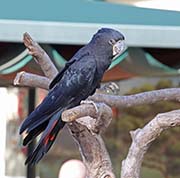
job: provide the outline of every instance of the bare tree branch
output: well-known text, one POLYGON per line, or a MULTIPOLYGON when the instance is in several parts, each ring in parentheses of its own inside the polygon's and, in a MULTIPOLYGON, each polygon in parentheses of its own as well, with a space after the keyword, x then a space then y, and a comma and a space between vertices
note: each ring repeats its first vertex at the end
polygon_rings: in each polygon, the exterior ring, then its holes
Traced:
POLYGON ((82 125, 85 125, 88 129, 94 133, 99 133, 105 131, 106 129, 109 125, 111 121, 112 117, 112 109, 103 103, 96 103, 97 109, 98 109, 98 113, 97 114, 96 110, 92 104, 84 104, 73 108, 65 111, 62 114, 62 120, 66 122, 71 122, 75 120, 82 125))
POLYGON ((17 74, 14 80, 14 85, 27 86, 33 87, 37 87, 48 90, 48 87, 50 83, 50 79, 46 77, 30 73, 28 73, 23 71, 18 73, 17 74))
MULTIPOLYGON (((125 96, 110 95, 97 93, 92 96, 91 95, 88 99, 92 100, 95 102, 99 102, 104 103, 112 107, 123 108, 124 108, 145 104, 151 104, 155 103, 159 101, 167 101, 171 100, 180 101, 180 88, 170 88, 166 89, 162 89, 153 91, 144 92, 142 93, 125 96)), ((14 85, 24 86, 37 87, 48 90, 48 87, 51 81, 50 79, 46 77, 28 73, 26 72, 19 72, 14 80, 14 85)))
POLYGON ((29 50, 29 54, 33 56, 38 64, 40 65, 42 70, 47 78, 51 80, 57 75, 58 71, 55 66, 52 62, 52 61, 44 50, 40 47, 38 43, 34 41, 28 33, 24 33, 24 37, 23 40, 25 45, 28 49, 29 50))
POLYGON ((132 139, 132 143, 129 149, 128 155, 127 155, 126 159, 122 162, 121 177, 122 178, 139 178, 140 176, 140 170, 144 155, 147 151, 152 142, 161 134, 161 132, 169 128, 176 126, 180 126, 180 110, 175 110, 170 112, 159 114, 145 126, 141 129, 139 129, 130 132, 132 139))
POLYGON ((104 142, 102 138, 99 134, 93 133, 88 129, 87 128, 87 127, 77 123, 77 122, 72 123, 74 124, 69 124, 69 127, 73 137, 77 143, 79 147, 80 152, 83 159, 83 161, 87 168, 88 174, 87 178, 115 178, 115 176, 113 173, 111 161, 108 153, 104 144, 104 142))
POLYGON ((180 101, 180 88, 170 88, 168 89, 163 89, 152 91, 144 92, 142 93, 125 96, 108 95, 104 94, 96 94, 92 96, 89 97, 89 99, 94 101, 97 102, 102 102, 112 107, 123 108, 135 106, 145 104, 150 104, 155 103, 159 101, 173 100, 180 101))

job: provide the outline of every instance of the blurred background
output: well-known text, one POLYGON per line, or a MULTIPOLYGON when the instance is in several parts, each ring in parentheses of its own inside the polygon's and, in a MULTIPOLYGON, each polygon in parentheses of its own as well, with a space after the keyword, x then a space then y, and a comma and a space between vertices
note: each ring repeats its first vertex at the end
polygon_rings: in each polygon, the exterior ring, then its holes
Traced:
MULTIPOLYGON (((42 71, 29 54, 22 42, 23 32, 28 32, 46 51, 58 69, 62 68, 64 65, 75 53, 79 49, 89 41, 94 33, 100 28, 105 27, 114 28, 120 31, 125 35, 128 48, 120 57, 115 60, 103 78, 102 85, 113 81, 119 86, 119 90, 115 93, 118 95, 126 95, 158 89, 176 87, 180 86, 180 15, 180 1, 176 0, 109 0, 105 1, 101 0, 71 0, 37 1, 34 0, 27 2, 21 0, 17 1, 5 0, 0 2, 0 104, 1 108, 0 112, 1 120, 0 128, 1 132, 0 137, 1 144, 0 151, 0 160, 1 166, 0 173, 0 177, 5 178, 54 178, 58 176, 58 172, 61 165, 66 160, 80 157, 77 147, 66 128, 61 132, 55 144, 48 154, 44 158, 35 168, 30 168, 23 165, 28 151, 33 149, 34 143, 28 148, 21 146, 22 139, 18 133, 19 126, 22 121, 33 108, 39 104, 46 95, 47 91, 40 89, 36 89, 24 87, 13 87, 13 80, 17 72, 24 71, 43 75, 42 71)), ((165 101, 150 105, 139 106, 121 110, 113 107, 113 120, 109 128, 103 136, 112 159, 116 174, 119 176, 120 172, 121 162, 125 157, 131 142, 129 131, 143 126, 149 121, 158 113, 169 111, 180 107, 179 103, 171 101, 165 101)), ((180 175, 180 157, 179 128, 175 128, 162 134, 160 138, 155 141, 146 155, 143 163, 142 174, 142 178, 178 178, 180 175)))

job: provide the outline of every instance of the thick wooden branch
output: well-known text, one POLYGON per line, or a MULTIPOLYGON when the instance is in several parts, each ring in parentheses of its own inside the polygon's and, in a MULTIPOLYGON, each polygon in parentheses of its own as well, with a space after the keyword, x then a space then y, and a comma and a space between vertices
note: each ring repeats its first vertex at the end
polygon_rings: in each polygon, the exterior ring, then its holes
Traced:
POLYGON ((23 72, 19 72, 16 76, 14 80, 14 85, 26 86, 35 87, 42 88, 48 90, 48 86, 49 86, 51 80, 49 78, 42 76, 30 73, 29 73, 22 71, 23 72))
POLYGON ((48 90, 49 85, 53 78, 57 75, 58 71, 52 61, 44 50, 44 49, 41 48, 38 43, 34 41, 28 33, 24 33, 23 40, 23 41, 25 45, 29 51, 28 52, 40 66, 45 76, 41 76, 29 73, 23 71, 16 74, 16 76, 14 80, 14 85, 25 86, 33 87, 37 87, 48 90))
POLYGON ((124 96, 111 95, 101 94, 96 94, 92 96, 89 97, 89 99, 94 101, 97 102, 102 102, 112 107, 123 108, 135 106, 145 104, 150 104, 155 103, 159 101, 173 100, 180 101, 180 88, 170 88, 166 89, 163 89, 152 91, 145 92, 137 94, 130 95, 124 96))
POLYGON ((145 126, 141 129, 139 129, 130 132, 132 139, 132 143, 129 150, 128 154, 126 158, 122 163, 121 176, 121 178, 139 178, 140 176, 140 170, 144 155, 147 151, 152 142, 161 134, 161 132, 169 128, 176 126, 180 126, 180 110, 175 110, 170 112, 159 114, 151 121, 145 126))
POLYGON ((88 129, 94 133, 100 133, 106 130, 110 123, 112 118, 112 109, 103 103, 96 103, 96 106, 98 110, 98 114, 95 108, 92 104, 83 104, 81 105, 65 111, 62 114, 62 120, 66 122, 71 122, 76 120, 76 121, 82 125, 86 126, 88 129))
MULTIPOLYGON (((124 96, 110 95, 97 93, 92 96, 91 95, 88 99, 95 101, 93 102, 98 102, 107 104, 108 106, 120 108, 124 108, 145 104, 151 104, 155 103, 159 101, 169 101, 171 100, 180 101, 180 88, 169 88, 167 89, 163 89, 152 91, 145 92, 137 94, 130 95, 124 96)), ((25 72, 19 72, 14 80, 14 85, 25 86, 33 87, 37 87, 48 90, 48 87, 51 81, 49 78, 25 72)))
POLYGON ((57 75, 58 71, 55 66, 52 62, 52 61, 44 50, 40 47, 38 43, 34 41, 28 33, 24 33, 24 37, 23 40, 25 45, 29 51, 29 54, 33 56, 36 61, 40 66, 46 77, 51 80, 57 75))
POLYGON ((108 153, 104 144, 104 142, 102 138, 99 134, 93 133, 85 126, 77 123, 78 122, 74 122, 74 123, 69 124, 70 132, 71 132, 73 137, 77 143, 79 147, 80 152, 83 159, 83 161, 86 166, 88 174, 87 178, 115 178, 115 176, 113 173, 111 161, 108 153))

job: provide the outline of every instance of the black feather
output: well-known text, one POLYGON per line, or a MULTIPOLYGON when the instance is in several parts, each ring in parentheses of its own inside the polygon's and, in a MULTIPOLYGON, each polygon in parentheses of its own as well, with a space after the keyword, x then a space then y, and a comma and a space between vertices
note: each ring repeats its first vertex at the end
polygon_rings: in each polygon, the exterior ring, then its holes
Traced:
POLYGON ((113 54, 112 46, 108 43, 112 38, 115 40, 124 39, 123 35, 117 31, 112 29, 101 29, 95 34, 90 42, 76 53, 54 79, 51 83, 49 87, 50 90, 48 94, 41 104, 28 116, 22 124, 20 130, 20 134, 26 130, 28 134, 25 138, 23 144, 25 145, 34 140, 36 136, 43 132, 41 138, 32 154, 26 159, 26 164, 34 164, 38 162, 48 151, 52 145, 59 131, 64 127, 65 123, 61 119, 61 113, 65 110, 79 105, 81 101, 86 99, 90 95, 92 95, 99 86, 104 73, 108 68, 110 66, 113 54))

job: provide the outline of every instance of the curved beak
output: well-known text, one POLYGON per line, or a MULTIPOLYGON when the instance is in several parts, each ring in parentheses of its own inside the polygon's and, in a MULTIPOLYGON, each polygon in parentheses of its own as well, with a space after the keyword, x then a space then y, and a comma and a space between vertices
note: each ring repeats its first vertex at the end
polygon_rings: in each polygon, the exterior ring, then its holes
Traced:
POLYGON ((125 44, 124 40, 120 40, 116 42, 113 46, 113 56, 112 60, 113 60, 120 56, 127 48, 126 44, 125 44))

